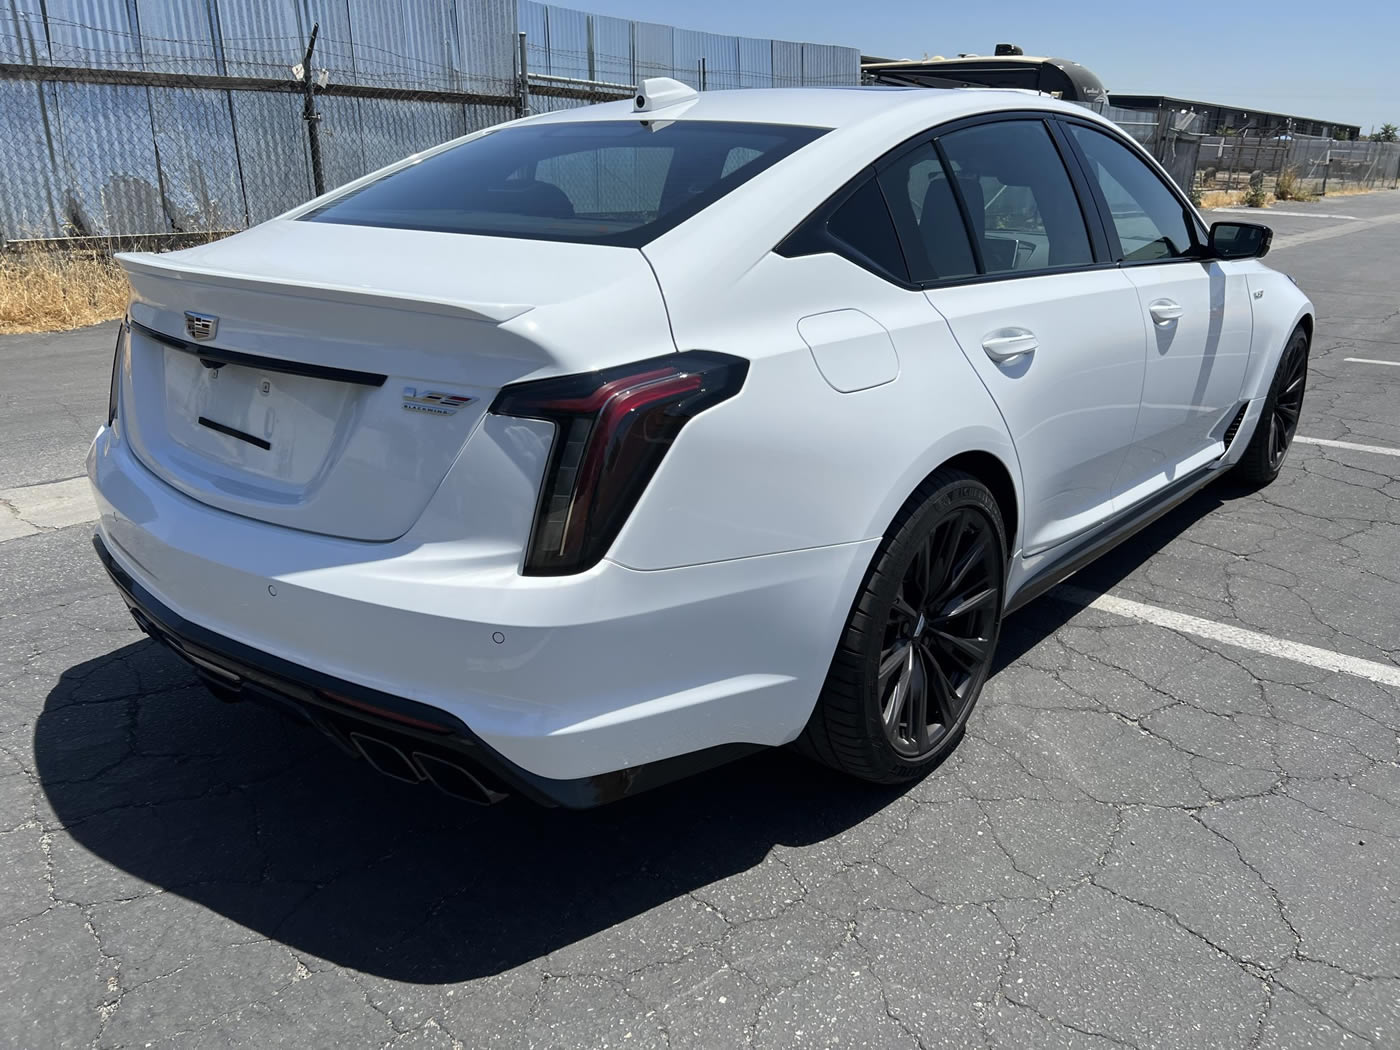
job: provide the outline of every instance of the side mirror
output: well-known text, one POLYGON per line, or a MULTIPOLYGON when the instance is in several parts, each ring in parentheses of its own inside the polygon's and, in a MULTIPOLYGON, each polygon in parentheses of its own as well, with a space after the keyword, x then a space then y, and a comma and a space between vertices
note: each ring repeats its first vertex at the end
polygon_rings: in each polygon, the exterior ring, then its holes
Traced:
POLYGON ((1270 250, 1273 234, 1271 228, 1262 224, 1239 222, 1217 222, 1210 227, 1208 244, 1211 257, 1219 259, 1263 258, 1270 250))

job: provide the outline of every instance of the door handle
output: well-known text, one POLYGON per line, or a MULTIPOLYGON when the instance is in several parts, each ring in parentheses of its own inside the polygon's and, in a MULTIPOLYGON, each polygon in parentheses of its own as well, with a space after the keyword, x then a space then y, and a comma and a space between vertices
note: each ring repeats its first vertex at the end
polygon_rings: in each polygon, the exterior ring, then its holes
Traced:
POLYGON ((1172 300, 1163 298, 1153 301, 1149 306, 1149 311, 1155 323, 1163 325, 1180 318, 1183 314, 1183 309, 1180 304, 1172 300))
POLYGON ((985 336, 982 342, 983 349, 991 360, 999 364, 1009 362, 1034 352, 1038 347, 1038 341, 1033 333, 1023 328, 1003 328, 994 331, 985 336))

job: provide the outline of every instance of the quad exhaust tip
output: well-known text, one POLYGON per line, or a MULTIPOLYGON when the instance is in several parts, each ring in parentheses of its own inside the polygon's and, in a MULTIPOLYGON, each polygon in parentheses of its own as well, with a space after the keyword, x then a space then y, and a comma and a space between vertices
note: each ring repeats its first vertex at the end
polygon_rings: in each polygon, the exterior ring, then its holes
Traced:
POLYGON ((427 780, 446 795, 477 805, 488 806, 501 802, 509 796, 487 786, 464 766, 439 756, 415 751, 410 755, 388 741, 356 731, 348 733, 350 740, 358 751, 375 770, 394 779, 413 784, 427 780))

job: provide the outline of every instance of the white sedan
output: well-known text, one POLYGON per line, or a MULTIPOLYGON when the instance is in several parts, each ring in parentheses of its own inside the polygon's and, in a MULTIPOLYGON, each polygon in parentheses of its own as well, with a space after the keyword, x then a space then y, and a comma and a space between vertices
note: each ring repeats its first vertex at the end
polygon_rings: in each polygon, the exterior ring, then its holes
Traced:
POLYGON ((1270 231, 1244 222, 1209 228, 1156 163, 1111 124, 1073 104, 1013 91, 852 88, 696 93, 674 81, 650 80, 633 100, 526 118, 421 153, 227 240, 174 253, 122 255, 133 295, 116 351, 109 416, 88 457, 101 514, 95 546, 142 627, 190 661, 219 697, 281 701, 384 772, 484 803, 511 793, 576 807, 612 800, 754 748, 791 744, 858 778, 891 784, 922 776, 956 746, 992 665, 1000 619, 1217 477, 1260 486, 1277 475, 1298 423, 1314 321, 1311 304, 1289 279, 1262 265, 1270 231))

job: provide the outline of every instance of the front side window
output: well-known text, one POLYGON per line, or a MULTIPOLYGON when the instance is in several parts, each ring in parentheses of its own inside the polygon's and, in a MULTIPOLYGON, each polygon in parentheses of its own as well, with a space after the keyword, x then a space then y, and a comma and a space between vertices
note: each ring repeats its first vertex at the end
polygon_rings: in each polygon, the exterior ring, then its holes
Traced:
POLYGON ((973 227, 972 235, 980 250, 985 273, 993 274, 1082 266, 1094 262, 1083 214, 1068 174, 1047 128, 1040 121, 1014 120, 977 125, 941 136, 939 141, 948 160, 973 227))
POLYGON ((621 120, 549 123, 504 128, 438 153, 339 196, 301 217, 308 221, 641 247, 824 133, 824 128, 734 122, 621 120))
POLYGON ((1144 262, 1188 257, 1196 243, 1183 205, 1146 163, 1129 148, 1102 132, 1077 124, 1070 124, 1068 128, 1087 159, 1091 178, 1095 179, 1107 204, 1121 249, 1121 258, 1127 262, 1144 262))

